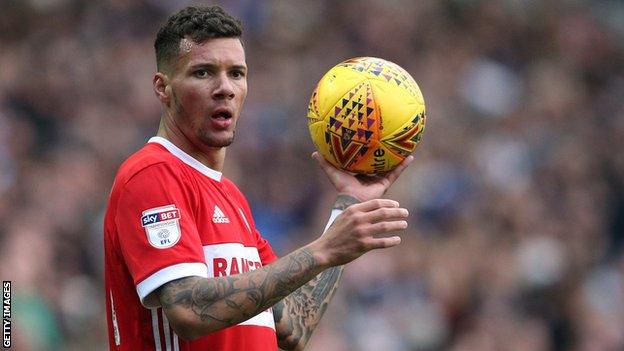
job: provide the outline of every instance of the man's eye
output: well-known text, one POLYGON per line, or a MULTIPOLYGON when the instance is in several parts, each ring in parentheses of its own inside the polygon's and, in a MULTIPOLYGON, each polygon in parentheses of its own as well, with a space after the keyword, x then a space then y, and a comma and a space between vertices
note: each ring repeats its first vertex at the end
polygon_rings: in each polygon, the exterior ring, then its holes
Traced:
POLYGON ((204 78, 208 76, 208 72, 209 71, 201 69, 203 70, 198 70, 194 72, 194 76, 198 78, 204 78))
POLYGON ((236 70, 231 72, 231 76, 235 78, 239 78, 244 77, 244 72, 239 70, 236 70))

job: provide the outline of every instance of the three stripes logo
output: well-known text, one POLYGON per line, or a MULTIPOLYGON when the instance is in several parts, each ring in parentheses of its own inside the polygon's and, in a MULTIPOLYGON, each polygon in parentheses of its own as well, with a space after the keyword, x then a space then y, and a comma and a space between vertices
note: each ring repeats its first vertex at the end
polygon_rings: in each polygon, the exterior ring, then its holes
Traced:
POLYGON ((230 223, 229 219, 220 208, 216 205, 215 205, 212 219, 213 223, 230 223))

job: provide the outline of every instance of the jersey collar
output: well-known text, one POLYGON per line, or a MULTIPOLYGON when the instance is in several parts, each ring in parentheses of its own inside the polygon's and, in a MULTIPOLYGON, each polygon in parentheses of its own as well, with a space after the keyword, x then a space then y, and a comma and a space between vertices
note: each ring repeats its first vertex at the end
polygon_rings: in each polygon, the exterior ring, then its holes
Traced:
POLYGON ((158 136, 154 136, 148 140, 148 143, 156 143, 161 145, 164 147, 172 154, 188 165, 195 169, 201 173, 212 179, 220 182, 222 176, 221 172, 211 169, 180 149, 175 145, 168 140, 164 138, 158 136))

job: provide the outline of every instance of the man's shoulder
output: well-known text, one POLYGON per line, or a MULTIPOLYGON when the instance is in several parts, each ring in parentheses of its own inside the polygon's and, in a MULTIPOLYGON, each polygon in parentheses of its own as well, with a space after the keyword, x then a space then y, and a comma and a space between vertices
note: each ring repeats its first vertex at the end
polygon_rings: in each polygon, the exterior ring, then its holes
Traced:
POLYGON ((242 192, 234 182, 228 178, 224 176, 221 177, 221 182, 225 187, 238 196, 245 198, 242 192))
POLYGON ((249 207, 247 199, 243 193, 234 182, 224 176, 221 178, 221 182, 226 189, 228 189, 228 193, 233 196, 235 197, 238 202, 239 203, 244 205, 244 209, 249 207))
POLYGON ((151 167, 162 166, 174 167, 175 169, 179 164, 179 160, 162 146, 156 143, 147 143, 140 149, 126 159, 119 168, 116 177, 116 183, 125 183, 142 171, 151 167))
POLYGON ((220 180, 223 185, 228 188, 238 190, 236 191, 240 191, 235 183, 224 175, 222 175, 221 180, 220 180))

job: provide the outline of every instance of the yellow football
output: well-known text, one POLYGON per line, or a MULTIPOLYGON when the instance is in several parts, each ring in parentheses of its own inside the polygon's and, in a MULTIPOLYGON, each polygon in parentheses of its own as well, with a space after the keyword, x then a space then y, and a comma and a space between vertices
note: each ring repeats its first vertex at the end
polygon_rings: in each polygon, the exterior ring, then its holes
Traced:
POLYGON ((383 59, 371 57, 357 57, 340 63, 329 70, 320 80, 310 99, 307 116, 310 133, 317 150, 334 166, 354 173, 373 174, 386 172, 396 167, 402 160, 413 152, 421 140, 425 124, 425 103, 420 89, 409 73, 399 66, 383 59))

